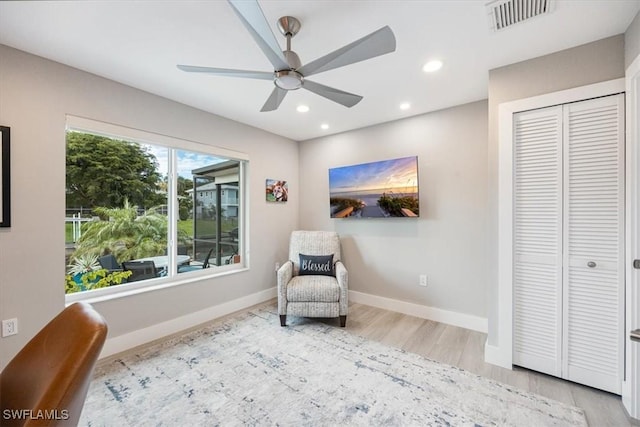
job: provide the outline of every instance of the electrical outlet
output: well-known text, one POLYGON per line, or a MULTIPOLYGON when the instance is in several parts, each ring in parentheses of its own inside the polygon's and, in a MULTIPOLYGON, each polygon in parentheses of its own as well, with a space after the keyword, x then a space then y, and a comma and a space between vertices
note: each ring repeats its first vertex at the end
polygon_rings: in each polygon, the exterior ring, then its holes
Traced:
POLYGON ((11 318, 13 319, 2 320, 2 337, 5 337, 17 334, 18 332, 18 319, 16 318, 11 318))
POLYGON ((419 285, 425 287, 429 286, 428 285, 428 280, 427 275, 422 274, 422 275, 419 276, 419 285))
POLYGON ((276 262, 275 265, 275 271, 277 272, 279 270, 280 266, 281 266, 279 262, 276 262))

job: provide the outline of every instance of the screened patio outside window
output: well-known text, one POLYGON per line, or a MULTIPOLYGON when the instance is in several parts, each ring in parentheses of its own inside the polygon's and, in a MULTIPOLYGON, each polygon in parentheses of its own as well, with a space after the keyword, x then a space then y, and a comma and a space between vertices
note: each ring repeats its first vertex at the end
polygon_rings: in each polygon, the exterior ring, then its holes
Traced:
POLYGON ((247 259, 243 254, 244 176, 247 162, 246 155, 178 139, 69 116, 67 143, 67 222, 66 242, 67 262, 65 291, 69 302, 81 299, 83 294, 108 295, 126 290, 183 283, 182 279, 206 277, 223 272, 245 268, 247 259))

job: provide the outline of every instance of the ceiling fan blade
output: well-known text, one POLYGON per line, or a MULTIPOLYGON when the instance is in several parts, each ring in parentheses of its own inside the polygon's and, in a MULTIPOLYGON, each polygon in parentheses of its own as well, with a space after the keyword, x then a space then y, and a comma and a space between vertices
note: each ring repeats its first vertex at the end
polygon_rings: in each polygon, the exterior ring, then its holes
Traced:
POLYGON ((309 63, 295 70, 306 77, 322 72, 365 60, 388 53, 395 51, 396 45, 395 37, 391 29, 386 26, 354 42, 309 63))
POLYGON ((317 83, 305 79, 302 87, 316 94, 347 107, 352 107, 362 100, 362 96, 357 95, 343 91, 317 83))
POLYGON ((183 71, 188 72, 203 73, 226 76, 235 77, 269 80, 274 80, 274 73, 272 72, 253 71, 218 68, 184 65, 178 64, 177 68, 183 71))
POLYGON ((275 71, 287 70, 291 68, 287 62, 285 57, 266 19, 262 10, 256 0, 228 0, 229 3, 260 48, 274 67, 275 71))
POLYGON ((286 95, 288 91, 287 91, 276 86, 267 100, 263 106, 261 112, 273 111, 277 109, 283 100, 286 95))

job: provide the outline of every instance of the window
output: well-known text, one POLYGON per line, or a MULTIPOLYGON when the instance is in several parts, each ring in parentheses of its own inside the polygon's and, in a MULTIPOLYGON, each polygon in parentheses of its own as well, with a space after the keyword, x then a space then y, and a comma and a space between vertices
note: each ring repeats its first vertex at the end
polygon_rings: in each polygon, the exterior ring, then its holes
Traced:
POLYGON ((69 116, 66 143, 66 270, 65 291, 72 300, 81 294, 99 295, 180 281, 244 267, 247 258, 243 256, 243 178, 247 162, 246 154, 69 116))

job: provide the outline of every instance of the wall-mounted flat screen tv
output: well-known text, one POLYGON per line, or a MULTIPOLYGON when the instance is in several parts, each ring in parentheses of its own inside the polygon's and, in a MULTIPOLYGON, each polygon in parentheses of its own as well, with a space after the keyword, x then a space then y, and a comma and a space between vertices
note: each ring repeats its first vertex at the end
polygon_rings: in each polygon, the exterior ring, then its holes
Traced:
POLYGON ((329 169, 330 207, 330 217, 337 218, 355 217, 364 218, 415 217, 419 216, 418 165, 417 156, 414 156, 333 168, 329 169))

